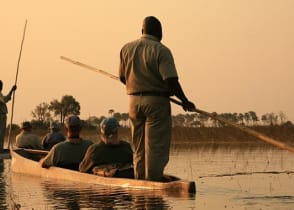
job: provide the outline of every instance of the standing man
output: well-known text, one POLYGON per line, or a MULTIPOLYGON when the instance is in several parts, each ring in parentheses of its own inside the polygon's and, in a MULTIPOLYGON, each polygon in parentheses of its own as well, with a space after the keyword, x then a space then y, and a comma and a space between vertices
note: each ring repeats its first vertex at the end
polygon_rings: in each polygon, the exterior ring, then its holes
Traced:
POLYGON ((6 103, 10 100, 13 93, 16 89, 17 88, 16 85, 13 86, 8 94, 8 95, 5 96, 2 94, 3 84, 2 80, 0 80, 0 153, 3 152, 4 144, 5 134, 6 130, 7 116, 7 108, 6 103))
POLYGON ((162 38, 162 29, 160 21, 156 17, 151 16, 144 18, 142 30, 142 37, 123 46, 120 53, 120 59, 119 76, 122 83, 126 85, 126 90, 129 97, 129 116, 131 120, 132 132, 132 141, 134 152, 134 171, 136 179, 143 179, 155 181, 162 181, 163 173, 164 169, 168 162, 171 137, 171 130, 172 126, 169 96, 174 95, 182 101, 182 106, 185 111, 195 111, 195 105, 187 99, 178 80, 178 76, 171 51, 164 45, 160 42, 162 38))

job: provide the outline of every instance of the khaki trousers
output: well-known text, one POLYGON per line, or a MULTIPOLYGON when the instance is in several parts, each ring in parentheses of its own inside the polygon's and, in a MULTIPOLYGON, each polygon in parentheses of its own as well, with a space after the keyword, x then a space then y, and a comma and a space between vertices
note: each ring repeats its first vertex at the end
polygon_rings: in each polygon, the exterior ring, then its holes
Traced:
POLYGON ((132 144, 134 152, 134 173, 136 179, 143 179, 157 181, 161 181, 162 179, 164 169, 169 160, 169 154, 171 138, 171 111, 170 102, 168 97, 152 96, 136 96, 130 95, 129 116, 131 123, 132 144))
POLYGON ((0 152, 3 152, 4 144, 5 134, 6 130, 7 116, 6 114, 0 114, 0 152))

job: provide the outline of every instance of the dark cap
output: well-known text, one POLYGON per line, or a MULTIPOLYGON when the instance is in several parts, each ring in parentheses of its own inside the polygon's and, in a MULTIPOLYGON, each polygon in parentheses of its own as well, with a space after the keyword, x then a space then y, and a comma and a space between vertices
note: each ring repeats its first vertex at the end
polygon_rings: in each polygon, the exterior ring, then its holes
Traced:
POLYGON ((116 118, 112 117, 111 117, 104 119, 101 123, 100 125, 101 129, 101 133, 105 135, 109 135, 112 134, 117 131, 118 127, 120 127, 120 126, 116 118))
POLYGON ((32 127, 30 123, 31 122, 25 121, 21 123, 21 129, 25 129, 30 128, 32 127))
POLYGON ((59 123, 55 121, 51 121, 50 124, 49 128, 52 129, 60 129, 60 127, 59 123))
POLYGON ((68 115, 65 120, 64 122, 65 126, 69 127, 76 126, 81 126, 81 121, 79 117, 75 115, 68 115))

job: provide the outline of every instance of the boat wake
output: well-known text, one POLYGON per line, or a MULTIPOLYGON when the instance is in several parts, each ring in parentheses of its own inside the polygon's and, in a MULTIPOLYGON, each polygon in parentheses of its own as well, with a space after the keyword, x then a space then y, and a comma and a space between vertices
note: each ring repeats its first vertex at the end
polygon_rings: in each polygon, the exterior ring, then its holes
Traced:
POLYGON ((265 174, 293 174, 294 172, 294 171, 268 171, 264 172, 239 172, 235 173, 221 174, 211 175, 203 176, 199 176, 199 178, 215 177, 219 177, 236 176, 248 175, 265 174))

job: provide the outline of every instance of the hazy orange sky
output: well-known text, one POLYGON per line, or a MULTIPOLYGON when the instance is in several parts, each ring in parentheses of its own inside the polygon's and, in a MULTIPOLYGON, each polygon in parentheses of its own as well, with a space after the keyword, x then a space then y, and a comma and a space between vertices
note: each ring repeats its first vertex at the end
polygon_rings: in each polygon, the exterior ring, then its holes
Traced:
MULTIPOLYGON (((25 20, 28 20, 27 28, 18 77, 18 88, 15 96, 14 123, 32 119, 31 112, 38 104, 56 99, 60 100, 63 95, 72 95, 81 104, 81 116, 84 120, 90 116, 107 115, 109 108, 119 112, 128 112, 128 99, 123 85, 116 81, 61 60, 59 56, 66 56, 117 75, 120 48, 127 42, 139 38, 141 34, 141 24, 145 16, 154 15, 161 20, 163 27, 163 42, 172 50, 182 86, 189 99, 195 102, 198 108, 210 112, 240 112, 255 111, 259 117, 264 113, 284 111, 290 121, 294 121, 294 101, 293 97, 294 85, 294 23, 294 0, 222 0, 187 0, 183 1, 167 0, 160 1, 156 0, 140 1, 131 0, 117 1, 112 0, 102 1, 96 0, 78 1, 58 0, 44 1, 31 0, 21 1, 10 0, 0 2, 0 49, 1 79, 4 83, 3 93, 7 93, 14 83, 17 63, 25 20)), ((185 113, 176 105, 172 105, 172 114, 185 113)), ((11 101, 8 105, 11 114, 11 101)))

